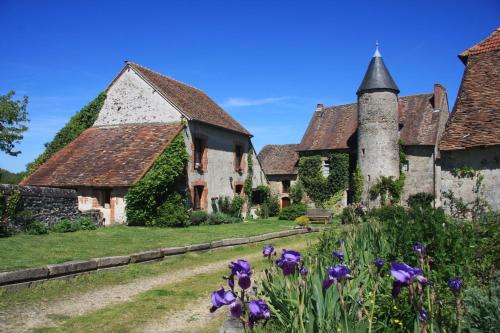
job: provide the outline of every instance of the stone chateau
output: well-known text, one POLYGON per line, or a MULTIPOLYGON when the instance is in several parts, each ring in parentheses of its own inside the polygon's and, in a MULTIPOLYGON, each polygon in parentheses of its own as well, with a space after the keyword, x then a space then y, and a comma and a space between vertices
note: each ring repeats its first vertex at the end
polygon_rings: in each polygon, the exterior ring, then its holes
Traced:
MULTIPOLYGON (((297 167, 300 156, 315 155, 323 156, 323 174, 328 175, 331 166, 327 165, 327 155, 334 151, 350 153, 352 164, 359 163, 363 178, 363 191, 362 202, 367 206, 378 204, 369 200, 368 192, 381 176, 400 177, 399 140, 404 144, 406 160, 402 161, 405 180, 402 198, 403 203, 410 195, 422 192, 434 194, 436 207, 450 205, 442 194, 450 191, 466 202, 471 202, 477 197, 476 182, 478 177, 460 177, 456 171, 467 167, 479 172, 483 179, 479 194, 494 210, 500 210, 500 28, 497 28, 489 37, 461 53, 459 57, 466 67, 454 108, 450 115, 447 95, 444 87, 437 83, 428 93, 409 96, 398 96, 400 91, 377 48, 370 62, 365 75, 356 93, 357 103, 327 107, 318 104, 300 144, 266 145, 258 155, 272 188, 279 193, 283 207, 290 203, 288 192, 290 186, 297 181, 297 167)), ((352 193, 347 189, 341 206, 352 202, 352 193)))

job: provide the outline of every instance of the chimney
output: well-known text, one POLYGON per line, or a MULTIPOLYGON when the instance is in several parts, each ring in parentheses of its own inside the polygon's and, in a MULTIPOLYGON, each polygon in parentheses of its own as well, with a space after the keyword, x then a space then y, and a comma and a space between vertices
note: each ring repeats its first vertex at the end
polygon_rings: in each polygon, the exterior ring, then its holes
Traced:
POLYGON ((437 83, 435 84, 434 85, 434 110, 441 110, 442 106, 442 101, 446 94, 446 90, 441 84, 437 83))
POLYGON ((324 105, 319 103, 318 103, 316 107, 316 112, 318 112, 323 111, 324 107, 324 105))

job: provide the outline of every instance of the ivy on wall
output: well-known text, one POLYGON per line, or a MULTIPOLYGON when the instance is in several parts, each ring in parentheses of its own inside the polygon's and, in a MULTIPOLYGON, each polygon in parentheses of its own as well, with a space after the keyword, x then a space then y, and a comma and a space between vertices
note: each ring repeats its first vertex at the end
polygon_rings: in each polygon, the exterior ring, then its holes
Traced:
POLYGON ((99 94, 96 98, 84 107, 72 117, 66 125, 58 132, 50 143, 45 143, 45 151, 32 162, 27 165, 27 175, 32 174, 38 167, 44 163, 54 154, 79 136, 84 131, 88 128, 91 127, 97 118, 98 114, 102 107, 106 98, 106 94, 104 92, 99 94))
POLYGON ((350 187, 352 191, 353 195, 353 202, 356 203, 360 203, 362 199, 363 187, 363 177, 359 163, 357 163, 354 171, 351 175, 350 180, 350 187))
POLYGON ((323 207, 328 200, 337 193, 347 189, 349 180, 349 153, 334 152, 328 158, 328 162, 330 166, 330 172, 327 178, 322 174, 322 161, 320 155, 301 157, 299 161, 299 178, 304 187, 306 193, 317 206, 323 207))
POLYGON ((253 176, 253 164, 252 151, 250 148, 247 154, 247 176, 244 182, 244 192, 246 197, 247 203, 247 216, 249 216, 250 208, 251 210, 252 198, 253 176))
POLYGON ((185 172, 189 156, 186 151, 184 140, 182 134, 178 134, 168 147, 157 159, 151 168, 142 179, 135 184, 127 193, 125 197, 126 203, 126 213, 128 225, 167 226, 181 226, 188 222, 188 216, 186 212, 187 193, 185 189, 186 185, 185 172))

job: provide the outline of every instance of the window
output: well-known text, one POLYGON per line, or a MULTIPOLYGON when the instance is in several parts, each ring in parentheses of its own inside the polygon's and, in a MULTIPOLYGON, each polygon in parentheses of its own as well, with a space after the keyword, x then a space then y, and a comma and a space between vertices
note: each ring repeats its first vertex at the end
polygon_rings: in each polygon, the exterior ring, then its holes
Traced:
POLYGON ((243 191, 243 185, 236 185, 235 188, 235 193, 238 195, 242 195, 243 191))
POLYGON ((199 138, 195 138, 194 141, 194 168, 197 169, 202 169, 202 163, 204 151, 204 143, 203 139, 199 138))
POLYGON ((201 210, 202 208, 201 204, 202 200, 203 190, 204 192, 204 186, 194 186, 193 201, 193 210, 201 210))
POLYGON ((106 205, 110 206, 111 196, 111 190, 107 189, 108 190, 100 190, 96 193, 97 195, 97 199, 99 203, 99 206, 104 207, 106 207, 106 205))
POLYGON ((365 150, 366 149, 362 148, 362 153, 363 157, 365 154, 365 150))
POLYGON ((252 204, 257 205, 262 204, 264 201, 264 197, 262 192, 257 190, 253 190, 252 193, 252 204))
POLYGON ((235 145, 235 170, 237 171, 241 171, 242 169, 243 150, 243 148, 241 145, 237 145, 236 147, 235 145))
POLYGON ((282 181, 282 193, 289 193, 290 185, 290 180, 286 180, 282 181))

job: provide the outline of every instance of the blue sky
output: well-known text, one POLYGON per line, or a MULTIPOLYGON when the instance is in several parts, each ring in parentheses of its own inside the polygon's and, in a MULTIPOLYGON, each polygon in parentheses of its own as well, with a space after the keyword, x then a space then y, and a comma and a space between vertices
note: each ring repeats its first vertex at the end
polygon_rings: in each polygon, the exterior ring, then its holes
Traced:
POLYGON ((19 148, 23 153, 14 159, 0 152, 0 167, 19 172, 43 150, 44 146, 75 112, 92 99, 109 84, 122 67, 124 60, 130 60, 202 89, 254 134, 253 142, 258 151, 266 143, 299 143, 317 102, 330 105, 355 102, 355 92, 362 78, 378 40, 386 63, 403 95, 432 92, 434 82, 439 82, 447 88, 450 105, 454 104, 464 67, 456 55, 489 35, 500 23, 500 2, 496 1, 177 1, 16 1, 0 0, 0 95, 12 90, 29 97, 30 128, 19 148))

